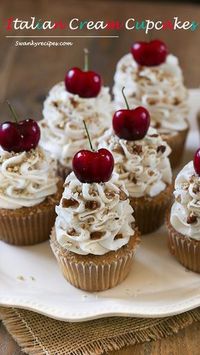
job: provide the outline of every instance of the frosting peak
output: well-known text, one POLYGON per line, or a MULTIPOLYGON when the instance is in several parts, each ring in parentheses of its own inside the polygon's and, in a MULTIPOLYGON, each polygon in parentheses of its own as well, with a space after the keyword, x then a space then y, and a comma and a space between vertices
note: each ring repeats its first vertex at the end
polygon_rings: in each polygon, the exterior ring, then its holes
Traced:
POLYGON ((114 78, 114 83, 113 92, 117 109, 124 107, 124 104, 121 92, 122 87, 126 86, 126 95, 129 103, 132 108, 139 106, 143 106, 150 112, 151 118, 151 123, 153 127, 158 128, 160 133, 169 133, 172 131, 180 131, 186 129, 188 126, 187 121, 188 111, 187 96, 188 96, 186 88, 184 86, 182 72, 177 58, 171 54, 167 56, 165 63, 152 67, 147 67, 139 66, 133 58, 131 54, 127 54, 118 61, 116 72, 114 78))
POLYGON ((0 208, 13 209, 24 207, 28 207, 36 205, 40 203, 48 196, 53 194, 57 191, 56 162, 45 153, 42 148, 38 147, 36 149, 26 152, 16 153, 4 151, 0 151, 0 208))
POLYGON ((131 197, 155 196, 165 189, 167 184, 170 184, 172 180, 172 173, 168 157, 171 151, 167 143, 163 141, 161 137, 156 130, 150 127, 146 135, 143 139, 136 141, 128 141, 121 139, 113 133, 111 129, 105 133, 100 142, 99 147, 104 147, 110 150, 113 154, 115 162, 115 170, 119 175, 119 179, 124 182, 127 189, 131 197))
POLYGON ((83 119, 90 128, 90 132, 93 143, 95 146, 96 141, 111 124, 112 110, 111 99, 108 87, 102 87, 98 96, 94 98, 82 98, 79 96, 68 92, 65 87, 64 82, 60 82, 51 89, 47 98, 44 103, 44 107, 43 111, 44 119, 40 122, 41 132, 41 146, 52 154, 52 156, 59 160, 61 164, 71 168, 71 162, 72 158, 77 151, 88 146, 88 142, 83 125, 83 119))
POLYGON ((174 190, 175 201, 172 207, 171 212, 170 221, 173 227, 180 233, 193 239, 200 240, 200 177, 196 174, 194 170, 193 161, 190 161, 179 173, 175 181, 175 192, 174 190))
POLYGON ((95 183, 89 184, 80 182, 72 172, 66 179, 64 192, 59 206, 56 207, 57 216, 55 225, 56 233, 56 237, 61 246, 75 253, 85 255, 87 254, 102 255, 110 251, 116 250, 128 243, 130 236, 135 235, 132 226, 134 219, 132 215, 133 210, 129 203, 128 194, 124 186, 118 179, 118 174, 113 174, 112 179, 108 182, 99 184, 95 183))

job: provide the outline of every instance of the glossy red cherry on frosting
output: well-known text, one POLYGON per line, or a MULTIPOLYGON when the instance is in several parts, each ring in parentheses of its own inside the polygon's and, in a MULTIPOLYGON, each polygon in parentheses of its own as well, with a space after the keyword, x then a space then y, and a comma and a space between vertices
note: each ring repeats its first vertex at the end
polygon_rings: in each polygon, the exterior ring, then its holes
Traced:
MULTIPOLYGON (((0 125, 0 144, 3 149, 10 152, 11 151, 16 152, 28 151, 37 147, 40 137, 40 129, 36 121, 30 119, 26 119, 28 120, 24 120, 17 122, 5 122, 0 125)), ((13 109, 9 103, 9 106, 16 120, 17 120, 16 115, 13 109)))
POLYGON ((143 138, 146 134, 148 130, 150 123, 150 117, 149 113, 145 108, 140 106, 134 109, 129 109, 128 103, 125 97, 124 93, 124 89, 123 87, 122 91, 127 107, 127 109, 122 109, 115 112, 113 118, 112 122, 113 126, 113 129, 116 135, 120 138, 127 140, 139 140, 143 138))
POLYGON ((77 178, 83 183, 96 183, 107 182, 110 178, 112 174, 114 166, 114 159, 112 153, 106 149, 103 148, 96 151, 94 151, 89 134, 85 121, 83 121, 89 142, 90 144, 91 150, 81 150, 75 154, 72 163, 73 170, 77 178))
POLYGON ((96 183, 107 182, 110 178, 112 174, 114 166, 114 160, 113 156, 109 150, 103 148, 98 150, 99 151, 82 150, 75 154, 72 165, 73 165, 73 170, 77 178, 83 183, 96 183))
POLYGON ((131 51, 133 56, 135 60, 139 65, 146 66, 156 66, 161 64, 165 62, 168 52, 167 48, 164 42, 163 42, 159 40, 153 40, 149 42, 135 42, 132 46, 131 51))
POLYGON ((194 156, 193 162, 195 171, 200 177, 200 147, 196 152, 194 156))
POLYGON ((67 91, 71 93, 76 94, 83 98, 91 98, 95 97, 99 94, 101 87, 102 83, 101 78, 99 74, 93 71, 89 71, 88 68, 88 52, 85 48, 84 53, 85 51, 85 67, 84 71, 76 67, 70 69, 67 73, 65 77, 65 86, 67 91))
POLYGON ((95 97, 99 94, 101 87, 101 79, 100 75, 93 71, 82 71, 81 69, 77 68, 71 68, 67 73, 65 79, 65 86, 67 90, 71 93, 76 94, 83 98, 91 98, 95 97))

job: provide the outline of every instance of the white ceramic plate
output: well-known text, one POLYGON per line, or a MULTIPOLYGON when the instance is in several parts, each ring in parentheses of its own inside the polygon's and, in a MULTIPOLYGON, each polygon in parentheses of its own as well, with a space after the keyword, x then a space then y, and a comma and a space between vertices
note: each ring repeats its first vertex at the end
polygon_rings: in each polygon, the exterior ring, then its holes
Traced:
MULTIPOLYGON (((167 231, 162 227, 157 233, 145 236, 133 262, 132 269, 127 279, 117 287, 100 293, 88 293, 77 289, 66 282, 60 273, 55 259, 50 249, 48 242, 30 247, 16 247, 0 242, 0 305, 17 307, 35 311, 53 318, 66 321, 83 321, 108 316, 159 317, 163 317, 180 313, 196 307, 200 305, 200 275, 188 271, 177 262, 169 253, 166 241, 167 231)), ((191 130, 187 144, 186 161, 190 160, 194 151, 199 144, 199 140, 196 123, 194 119, 196 111, 200 108, 200 91, 191 89, 190 100, 192 109, 191 114, 191 130)))

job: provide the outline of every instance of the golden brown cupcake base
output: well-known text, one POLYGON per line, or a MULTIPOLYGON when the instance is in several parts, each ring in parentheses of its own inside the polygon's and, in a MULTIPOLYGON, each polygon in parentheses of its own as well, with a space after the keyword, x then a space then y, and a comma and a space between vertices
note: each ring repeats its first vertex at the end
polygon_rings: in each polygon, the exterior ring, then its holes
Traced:
POLYGON ((171 166, 173 169, 179 166, 181 162, 183 156, 184 148, 186 140, 188 134, 189 128, 186 129, 182 131, 180 131, 173 135, 161 135, 164 141, 168 143, 168 144, 172 150, 172 151, 169 157, 171 166))
POLYGON ((195 272, 200 273, 200 241, 195 240, 188 237, 176 231, 173 227, 170 222, 170 213, 168 212, 166 220, 166 224, 168 231, 168 243, 169 249, 172 255, 185 267, 190 270, 195 272))
POLYGON ((57 171, 59 178, 60 176, 63 180, 64 182, 66 178, 71 172, 73 170, 69 168, 64 166, 59 162, 58 163, 57 171))
POLYGON ((60 246, 55 237, 55 230, 53 229, 50 242, 51 243, 51 247, 56 258, 61 271, 66 280, 76 287, 86 291, 94 292, 97 291, 102 291, 113 287, 122 282, 128 274, 130 270, 134 253, 136 248, 140 241, 140 239, 138 231, 130 238, 129 243, 122 247, 116 251, 112 251, 100 256, 90 255, 81 255, 68 251, 60 246))
POLYGON ((164 222, 165 215, 166 211, 171 203, 172 199, 172 193, 173 189, 172 185, 168 185, 165 190, 161 192, 161 193, 154 197, 150 197, 146 196, 138 198, 130 198, 130 203, 134 210, 134 215, 136 224, 141 234, 145 234, 150 233, 158 229, 164 222))
POLYGON ((35 206, 31 207, 24 207, 17 209, 0 209, 0 240, 13 245, 22 246, 37 244, 49 239, 50 233, 55 221, 56 216, 55 209, 55 205, 59 203, 62 194, 63 188, 63 182, 60 180, 58 184, 58 189, 55 195, 49 196, 41 203, 35 206))

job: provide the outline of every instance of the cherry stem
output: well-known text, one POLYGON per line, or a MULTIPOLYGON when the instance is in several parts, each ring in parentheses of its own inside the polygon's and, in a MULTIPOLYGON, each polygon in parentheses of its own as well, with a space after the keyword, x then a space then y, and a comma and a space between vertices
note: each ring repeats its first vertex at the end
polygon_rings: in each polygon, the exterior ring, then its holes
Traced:
POLYGON ((84 71, 88 71, 89 67, 89 61, 88 56, 89 52, 87 48, 85 48, 84 51, 84 71))
POLYGON ((13 116, 16 123, 18 123, 18 116, 16 112, 8 100, 6 100, 6 101, 11 112, 13 116))
POLYGON ((86 131, 87 137, 88 138, 91 150, 94 151, 94 149, 92 145, 91 139, 88 131, 87 126, 84 120, 83 119, 84 126, 86 131))
POLYGON ((124 93, 125 87, 123 87, 122 90, 122 94, 126 104, 127 109, 130 110, 128 103, 128 102, 124 93))

